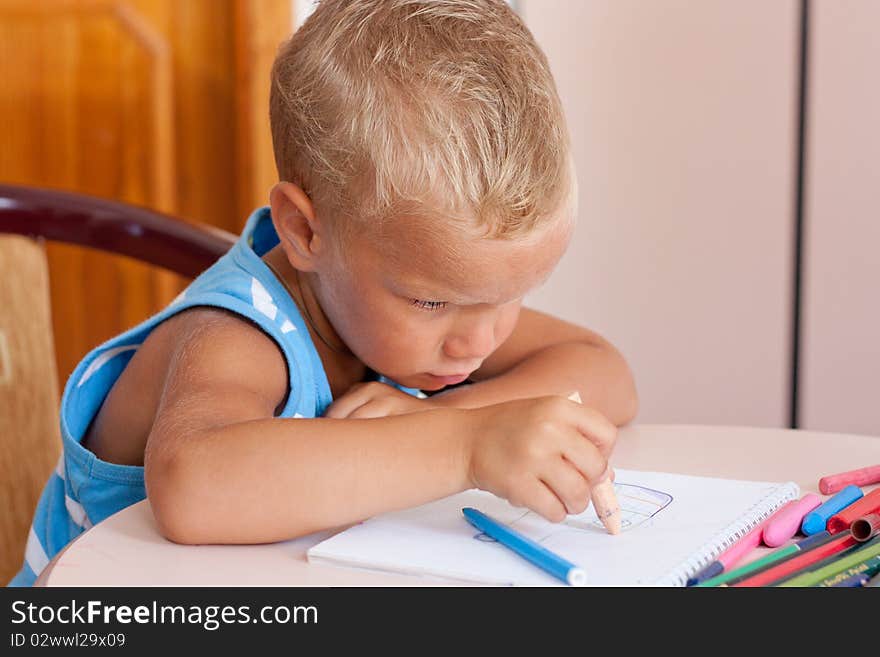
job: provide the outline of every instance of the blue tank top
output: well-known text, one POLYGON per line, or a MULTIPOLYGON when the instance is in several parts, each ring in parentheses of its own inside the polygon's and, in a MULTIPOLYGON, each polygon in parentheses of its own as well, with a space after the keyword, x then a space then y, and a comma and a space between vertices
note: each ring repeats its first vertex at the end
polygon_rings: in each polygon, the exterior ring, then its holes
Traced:
MULTIPOLYGON (((114 513, 146 498, 143 467, 109 463, 98 458, 80 443, 110 390, 139 346, 161 322, 182 311, 197 306, 209 306, 223 308, 247 318, 273 339, 283 353, 289 375, 289 393, 279 418, 312 418, 322 416, 332 400, 330 388, 320 359, 296 304, 260 257, 279 243, 268 206, 257 210, 250 216, 240 237, 230 251, 197 278, 165 309, 139 325, 96 348, 81 361, 67 382, 61 403, 60 416, 63 453, 40 497, 29 533, 23 567, 8 585, 30 586, 52 557, 83 531, 114 513)), ((379 375, 379 380, 416 396, 423 396, 419 391, 403 387, 379 375)))

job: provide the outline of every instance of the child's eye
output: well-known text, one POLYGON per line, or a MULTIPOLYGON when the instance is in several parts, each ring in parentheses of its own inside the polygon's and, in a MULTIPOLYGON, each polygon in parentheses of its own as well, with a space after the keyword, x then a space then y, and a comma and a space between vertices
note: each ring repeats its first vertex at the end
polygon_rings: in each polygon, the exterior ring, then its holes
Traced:
POLYGON ((411 299, 411 305, 423 310, 432 311, 439 310, 446 307, 448 302, 442 301, 431 301, 415 299, 411 299))

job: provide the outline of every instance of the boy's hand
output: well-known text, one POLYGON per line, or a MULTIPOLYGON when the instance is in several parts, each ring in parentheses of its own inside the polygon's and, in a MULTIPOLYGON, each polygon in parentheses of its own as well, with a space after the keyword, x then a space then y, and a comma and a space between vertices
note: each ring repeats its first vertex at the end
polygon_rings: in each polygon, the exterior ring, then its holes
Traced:
POLYGON ((553 522, 560 522, 569 514, 582 513, 590 502, 591 482, 599 482, 608 469, 608 459, 617 436, 617 427, 597 411, 561 397, 543 397, 534 399, 516 400, 472 410, 479 417, 470 441, 469 477, 475 486, 507 499, 514 506, 527 507, 553 522))
POLYGON ((354 385, 343 395, 335 400, 326 410, 325 417, 340 419, 358 419, 375 418, 429 410, 437 406, 427 399, 420 399, 382 382, 373 381, 354 385))

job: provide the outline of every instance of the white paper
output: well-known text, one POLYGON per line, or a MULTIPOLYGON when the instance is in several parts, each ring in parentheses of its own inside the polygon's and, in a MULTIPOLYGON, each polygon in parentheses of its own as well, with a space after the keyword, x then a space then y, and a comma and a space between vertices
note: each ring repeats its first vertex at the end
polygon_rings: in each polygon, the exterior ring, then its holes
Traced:
POLYGON ((502 545, 485 537, 465 520, 461 508, 471 506, 508 525, 583 568, 587 574, 588 585, 684 585, 684 580, 712 561, 734 539, 741 536, 788 500, 796 499, 799 493, 796 484, 719 479, 668 473, 616 470, 615 490, 622 509, 623 531, 615 537, 607 533, 591 508, 556 525, 523 508, 515 508, 502 499, 484 491, 470 490, 416 508, 385 514, 356 525, 312 547, 308 552, 309 560, 402 573, 437 576, 465 582, 535 586, 551 586, 564 584, 502 545))

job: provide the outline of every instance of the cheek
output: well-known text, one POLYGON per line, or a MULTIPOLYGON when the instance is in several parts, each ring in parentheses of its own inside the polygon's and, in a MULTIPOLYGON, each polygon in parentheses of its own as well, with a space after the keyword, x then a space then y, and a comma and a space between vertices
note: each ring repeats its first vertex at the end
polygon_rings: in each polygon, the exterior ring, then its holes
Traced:
POLYGON ((437 352, 445 334, 443 318, 425 317, 409 308, 398 304, 394 311, 387 315, 387 324, 379 338, 398 359, 412 359, 423 360, 422 356, 427 352, 437 352))
POLYGON ((397 361, 411 360, 428 349, 432 349, 439 338, 435 329, 439 323, 427 322, 399 299, 381 290, 361 288, 355 294, 349 295, 343 300, 346 310, 341 322, 344 327, 346 342, 364 357, 376 356, 397 361))
POLYGON ((516 326, 519 316, 521 308, 521 304, 517 303, 509 307, 502 310, 495 328, 496 348, 509 338, 516 326))
POLYGON ((430 313, 409 308, 405 303, 399 303, 387 317, 387 322, 373 337, 374 353, 380 353, 389 367, 401 372, 430 371, 437 369, 437 362, 445 360, 443 353, 444 342, 450 332, 451 316, 440 313, 430 313))
POLYGON ((369 289, 352 276, 339 275, 326 283, 324 289, 325 295, 323 309, 336 330, 350 347, 374 339, 377 324, 382 322, 383 309, 379 299, 374 298, 369 289))

